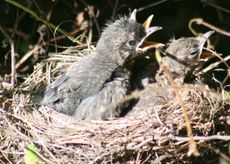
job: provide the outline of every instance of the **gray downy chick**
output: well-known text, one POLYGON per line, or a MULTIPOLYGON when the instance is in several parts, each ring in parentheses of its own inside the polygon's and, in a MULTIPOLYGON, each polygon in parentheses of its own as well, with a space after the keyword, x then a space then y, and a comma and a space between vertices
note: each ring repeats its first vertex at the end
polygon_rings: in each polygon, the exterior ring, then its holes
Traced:
MULTIPOLYGON (((213 33, 213 31, 210 31, 204 34, 194 37, 181 38, 176 40, 172 40, 168 45, 165 51, 165 57, 162 58, 162 60, 172 74, 174 79, 177 84, 183 84, 186 77, 192 74, 195 69, 201 67, 204 61, 205 61, 212 57, 212 54, 203 53, 203 49, 204 45, 207 40, 213 33)), ((167 104, 166 103, 170 100, 174 99, 175 97, 170 88, 169 82, 163 71, 160 68, 157 73, 156 78, 157 82, 152 84, 147 85, 144 90, 140 92, 140 96, 138 101, 128 115, 130 117, 134 116, 138 113, 143 112, 149 113, 153 112, 154 106, 167 104)))
POLYGON ((85 57, 73 64, 64 75, 46 87, 42 100, 39 104, 48 106, 59 112, 73 116, 78 119, 104 119, 113 118, 119 115, 123 106, 122 101, 129 92, 130 87, 129 80, 131 73, 132 60, 134 60, 137 55, 142 53, 148 49, 154 47, 154 45, 146 44, 145 43, 146 38, 153 33, 161 29, 161 27, 149 27, 151 22, 149 19, 142 25, 136 21, 136 10, 134 10, 129 17, 122 17, 106 27, 103 32, 96 46, 96 51, 91 55, 85 57))
MULTIPOLYGON (((181 84, 184 83, 185 78, 193 74, 194 71, 200 69, 204 63, 206 61, 210 58, 213 57, 212 53, 204 53, 203 50, 204 45, 207 40, 214 32, 215 31, 209 31, 204 34, 196 37, 186 37, 188 38, 183 37, 179 39, 170 41, 170 42, 164 53, 165 53, 165 57, 162 58, 164 64, 165 63, 166 64, 173 77, 176 81, 177 82, 181 84)), ((163 82, 165 86, 169 83, 162 70, 160 69, 157 74, 156 78, 158 82, 163 82)))

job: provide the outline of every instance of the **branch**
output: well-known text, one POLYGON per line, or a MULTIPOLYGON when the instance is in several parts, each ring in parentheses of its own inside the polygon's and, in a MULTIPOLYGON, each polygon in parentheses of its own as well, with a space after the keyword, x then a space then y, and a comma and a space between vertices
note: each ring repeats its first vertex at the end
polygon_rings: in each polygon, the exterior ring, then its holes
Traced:
POLYGON ((198 33, 192 28, 192 24, 195 23, 199 25, 202 25, 216 32, 226 36, 230 37, 230 32, 225 31, 211 24, 206 22, 201 18, 193 18, 195 19, 191 19, 188 26, 189 26, 190 31, 194 34, 196 35, 198 33))
POLYGON ((193 138, 193 134, 190 120, 188 114, 187 114, 185 105, 179 92, 179 88, 175 81, 174 81, 171 73, 167 67, 162 61, 160 55, 160 53, 157 49, 156 51, 156 55, 158 63, 159 61, 160 66, 162 69, 164 73, 170 82, 172 89, 172 90, 175 94, 178 101, 181 107, 181 108, 185 122, 185 125, 187 129, 187 133, 189 137, 189 147, 188 156, 192 155, 198 156, 199 154, 196 144, 193 138))
POLYGON ((0 30, 8 41, 11 47, 11 87, 14 88, 15 86, 16 73, 15 64, 15 54, 14 43, 10 36, 9 35, 3 28, 4 27, 0 26, 0 30))

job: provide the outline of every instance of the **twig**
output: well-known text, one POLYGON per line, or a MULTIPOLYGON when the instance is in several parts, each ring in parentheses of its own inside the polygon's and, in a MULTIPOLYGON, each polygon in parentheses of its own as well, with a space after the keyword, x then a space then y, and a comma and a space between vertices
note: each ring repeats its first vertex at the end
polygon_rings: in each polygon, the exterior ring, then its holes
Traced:
POLYGON ((7 156, 9 155, 5 155, 5 152, 1 150, 0 149, 1 155, 1 159, 3 159, 2 156, 5 157, 3 158, 7 160, 7 163, 12 164, 13 164, 10 160, 10 158, 9 160, 7 156))
MULTIPOLYGON (((21 23, 19 23, 23 18, 26 14, 27 13, 23 11, 19 16, 19 12, 17 9, 17 13, 13 28, 12 27, 11 38, 14 38, 16 31, 18 29, 18 25, 21 23)), ((32 3, 30 3, 30 0, 27 0, 28 7, 27 5, 28 8, 31 7, 32 3)))
POLYGON ((203 2, 207 5, 208 5, 215 8, 219 10, 227 13, 230 14, 230 10, 228 10, 220 6, 216 5, 216 4, 211 2, 211 1, 204 0, 203 2))
POLYGON ((13 87, 14 89, 15 85, 16 74, 15 63, 15 54, 14 43, 10 36, 9 35, 3 28, 4 27, 0 26, 0 30, 6 38, 8 41, 11 47, 11 87, 13 87))
POLYGON ((40 36, 35 46, 22 57, 16 65, 16 69, 17 69, 30 57, 37 52, 42 49, 42 45, 44 44, 43 38, 44 40, 44 35, 45 35, 43 31, 46 31, 44 30, 46 27, 47 26, 43 25, 41 26, 40 26, 38 30, 37 30, 40 35, 40 36))
POLYGON ((84 0, 80 0, 86 7, 88 11, 89 16, 92 18, 96 26, 96 28, 100 37, 101 33, 101 32, 99 24, 97 20, 97 15, 94 14, 93 7, 89 6, 84 0))
POLYGON ((230 55, 227 56, 219 61, 218 61, 214 63, 213 63, 204 69, 200 72, 197 74, 199 75, 207 72, 211 70, 216 67, 222 63, 227 62, 229 59, 230 61, 230 55))
MULTIPOLYGON (((230 137, 228 134, 227 136, 221 135, 213 135, 211 136, 194 136, 193 139, 197 141, 204 141, 219 140, 230 141, 230 137)), ((169 136, 157 136, 153 138, 156 140, 161 140, 168 139, 176 141, 189 141, 189 138, 187 137, 182 137, 171 135, 167 135, 169 136)))
POLYGON ((143 7, 137 9, 137 12, 139 12, 147 9, 158 5, 167 1, 169 0, 160 0, 160 1, 153 3, 143 7))
POLYGON ((162 155, 154 160, 152 163, 152 164, 156 164, 163 163, 162 161, 165 159, 169 158, 172 156, 168 154, 164 154, 166 155, 162 155))
MULTIPOLYGON (((19 116, 14 115, 9 113, 7 113, 7 115, 12 117, 16 118, 16 119, 21 121, 30 127, 33 132, 33 135, 35 135, 37 139, 39 144, 41 144, 41 145, 46 151, 54 160, 56 159, 54 155, 52 153, 46 146, 45 144, 39 136, 39 135, 36 131, 34 126, 32 126, 30 122, 24 119, 19 116)), ((21 135, 28 140, 30 140, 30 138, 17 129, 17 128, 10 123, 6 117, 5 118, 6 120, 9 126, 10 126, 20 135, 21 135)), ((42 159, 49 163, 53 163, 53 162, 47 159, 46 159, 43 157, 42 159)))
POLYGON ((136 158, 135 162, 136 164, 140 164, 141 163, 140 160, 141 162, 140 158, 140 154, 141 156, 140 152, 138 152, 136 158))
POLYGON ((81 31, 79 28, 77 28, 72 31, 72 32, 64 34, 65 35, 58 36, 50 39, 49 41, 50 42, 48 43, 53 42, 64 39, 68 36, 70 36, 68 35, 72 36, 76 34, 81 31))
POLYGON ((39 45, 35 45, 32 50, 28 51, 17 63, 16 65, 16 69, 17 69, 31 56, 41 48, 41 46, 39 45))
POLYGON ((12 41, 10 45, 11 45, 11 85, 14 89, 15 86, 16 74, 15 64, 16 62, 15 57, 15 53, 14 42, 12 41))
POLYGON ((8 28, 4 30, 8 31, 6 32, 13 33, 13 30, 14 32, 14 33, 21 37, 25 40, 27 40, 31 37, 30 34, 24 33, 26 32, 18 31, 20 30, 15 31, 14 30, 13 28, 8 28))
POLYGON ((115 0, 115 2, 112 14, 112 18, 114 21, 116 13, 119 2, 119 0, 115 0))
POLYGON ((189 147, 188 156, 192 155, 192 154, 198 157, 199 153, 197 149, 197 146, 193 138, 193 134, 190 120, 188 114, 187 114, 185 105, 179 92, 179 89, 177 85, 173 79, 171 72, 169 71, 167 67, 163 62, 161 59, 159 50, 156 50, 156 54, 158 62, 159 62, 160 66, 164 72, 164 73, 167 77, 170 82, 173 92, 174 92, 181 107, 181 108, 185 122, 186 127, 187 129, 187 133, 189 137, 189 147))
POLYGON ((216 31, 216 32, 226 36, 230 37, 230 32, 225 31, 211 24, 206 22, 201 18, 194 18, 190 20, 189 25, 188 25, 191 32, 195 35, 198 33, 192 28, 192 24, 195 23, 199 25, 202 25, 214 31, 216 31))

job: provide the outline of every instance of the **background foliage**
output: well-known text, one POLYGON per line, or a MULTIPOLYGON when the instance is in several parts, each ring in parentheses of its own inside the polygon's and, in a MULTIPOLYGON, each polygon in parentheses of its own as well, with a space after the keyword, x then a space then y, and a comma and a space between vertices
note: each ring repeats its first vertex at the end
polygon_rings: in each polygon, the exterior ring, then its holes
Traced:
MULTIPOLYGON (((52 41, 55 37, 63 36, 65 34, 58 32, 55 33, 55 28, 64 30, 67 34, 72 33, 74 38, 77 38, 82 35, 85 29, 82 24, 87 23, 87 30, 91 30, 92 41, 96 42, 100 35, 102 29, 107 21, 115 19, 120 15, 128 14, 132 10, 135 8, 139 11, 137 16, 139 21, 143 22, 150 14, 154 14, 153 24, 158 25, 163 27, 163 30, 155 34, 153 39, 166 43, 171 37, 192 36, 192 35, 188 28, 188 22, 193 18, 199 17, 212 24, 224 30, 230 31, 230 0, 147 0, 143 1, 133 0, 125 0, 121 1, 117 0, 63 0, 20 0, 16 1, 10 0, 4 0, 0 2, 0 25, 13 41, 15 46, 15 51, 17 54, 16 61, 18 61, 38 42, 39 34, 37 31, 44 21, 49 25, 44 34, 44 51, 38 56, 34 55, 21 66, 17 69, 18 77, 29 73, 33 70, 32 67, 28 67, 28 64, 34 64, 47 57, 48 52, 57 50, 58 51, 63 50, 63 46, 72 46, 77 44, 66 37, 56 40, 56 42, 52 41), (16 2, 27 9, 21 9, 11 3, 16 2), (36 14, 37 18, 26 10, 34 12, 36 14), (52 24, 55 25, 53 29, 49 26, 52 24)), ((1 30, 0 41, 1 39, 0 56, 0 61, 1 75, 8 74, 10 73, 10 46, 5 35, 4 36, 1 30)), ((211 39, 215 46, 216 51, 227 55, 230 51, 230 38, 222 35, 217 34, 211 39)), ((210 29, 197 26, 194 28, 199 32, 204 32, 210 29)), ((80 43, 86 43, 88 34, 85 39, 81 39, 80 43)))

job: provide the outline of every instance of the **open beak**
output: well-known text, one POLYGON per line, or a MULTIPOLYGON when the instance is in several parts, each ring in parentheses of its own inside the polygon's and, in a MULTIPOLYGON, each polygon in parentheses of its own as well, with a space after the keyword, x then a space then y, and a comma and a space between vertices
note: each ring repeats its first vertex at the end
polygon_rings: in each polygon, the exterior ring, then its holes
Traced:
POLYGON ((198 60, 204 62, 205 62, 209 60, 214 57, 215 57, 213 52, 212 51, 207 49, 203 49, 201 54, 200 55, 198 60))
POLYGON ((204 34, 196 37, 196 39, 200 41, 200 45, 202 48, 202 52, 199 56, 198 61, 203 61, 203 62, 207 61, 212 58, 214 57, 216 56, 214 56, 212 51, 204 47, 205 42, 207 41, 210 36, 215 32, 213 31, 209 31, 204 34))
POLYGON ((137 51, 142 52, 144 52, 152 48, 156 48, 164 46, 164 44, 155 42, 147 41, 146 40, 150 35, 157 31, 161 30, 163 28, 158 26, 152 27, 150 27, 151 22, 153 17, 153 15, 150 15, 148 18, 142 25, 145 29, 146 31, 146 35, 140 42, 137 47, 137 51))
POLYGON ((149 28, 151 23, 154 16, 153 14, 151 15, 147 18, 147 20, 141 25, 146 29, 148 29, 149 28))

